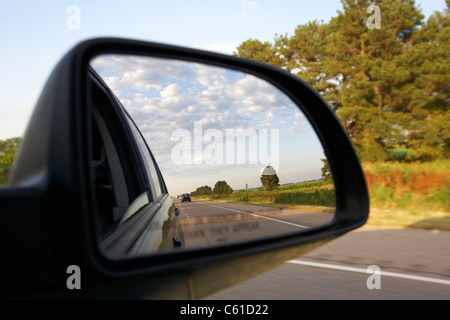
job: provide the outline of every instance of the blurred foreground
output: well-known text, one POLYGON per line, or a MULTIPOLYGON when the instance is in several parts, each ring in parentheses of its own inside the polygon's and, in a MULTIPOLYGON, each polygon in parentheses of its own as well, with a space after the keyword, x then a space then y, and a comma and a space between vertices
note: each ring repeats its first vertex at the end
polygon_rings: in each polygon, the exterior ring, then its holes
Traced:
POLYGON ((235 286, 207 297, 207 299, 253 299, 257 300, 270 299, 294 300, 299 299, 374 299, 396 300, 403 299, 409 300, 418 299, 450 300, 450 257, 448 245, 450 241, 450 232, 402 229, 393 229, 365 226, 296 259, 297 260, 325 264, 333 268, 343 266, 349 269, 361 269, 365 270, 370 266, 378 266, 382 272, 390 272, 399 276, 387 276, 381 275, 379 279, 380 289, 369 289, 367 283, 372 274, 288 263, 235 286), (401 278, 412 276, 420 280, 401 278))

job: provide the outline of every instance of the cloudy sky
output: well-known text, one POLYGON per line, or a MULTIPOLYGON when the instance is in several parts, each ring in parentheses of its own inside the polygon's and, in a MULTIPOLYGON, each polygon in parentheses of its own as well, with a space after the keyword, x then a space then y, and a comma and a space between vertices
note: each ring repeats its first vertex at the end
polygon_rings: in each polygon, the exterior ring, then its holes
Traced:
MULTIPOLYGON (((95 37, 106 36, 124 37, 186 46, 216 51, 229 54, 242 42, 251 38, 267 41, 272 41, 276 34, 292 34, 297 26, 312 20, 322 20, 327 21, 337 13, 342 7, 340 0, 299 1, 295 0, 192 0, 188 1, 176 0, 159 1, 129 0, 125 1, 103 0, 90 1, 84 0, 57 1, 49 0, 34 1, 30 0, 2 1, 0 13, 0 36, 1 40, 0 55, 0 140, 23 135, 31 113, 48 76, 61 57, 80 41, 95 37)), ((160 103, 166 103, 180 89, 174 86, 149 87, 145 90, 155 90, 160 96, 151 97, 139 91, 135 92, 134 100, 124 97, 134 103, 141 99, 141 105, 145 105, 145 99, 161 99, 160 103)), ((445 7, 445 0, 416 0, 427 18, 436 10, 442 11, 445 7)), ((248 109, 233 113, 236 118, 248 116, 254 111, 251 105, 248 109)), ((192 111, 196 106, 192 105, 186 112, 192 111)), ((204 95, 202 99, 212 99, 204 95)), ((266 112, 265 117, 273 115, 266 112)), ((174 107, 177 100, 172 100, 174 107)), ((112 78, 110 84, 114 85, 112 78)))
POLYGON ((148 143, 162 171, 169 189, 173 195, 193 191, 204 184, 213 187, 218 180, 225 180, 235 189, 260 187, 259 178, 263 169, 269 164, 276 170, 282 183, 290 183, 320 178, 323 154, 323 149, 313 130, 299 108, 283 93, 262 79, 236 71, 194 63, 146 57, 111 55, 96 57, 91 63, 120 100, 140 129, 148 143))

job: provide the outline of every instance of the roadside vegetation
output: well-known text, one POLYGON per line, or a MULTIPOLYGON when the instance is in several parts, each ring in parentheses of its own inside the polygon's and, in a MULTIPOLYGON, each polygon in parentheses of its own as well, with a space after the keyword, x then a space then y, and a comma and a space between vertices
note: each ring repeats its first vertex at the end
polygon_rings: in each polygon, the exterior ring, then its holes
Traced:
POLYGON ((419 163, 364 163, 363 165, 371 200, 371 212, 368 224, 391 227, 402 227, 450 231, 450 160, 438 160, 438 161, 419 163))
MULTIPOLYGON (((397 162, 363 163, 363 168, 369 190, 371 211, 368 224, 376 226, 450 231, 450 160, 438 160, 436 161, 422 163, 418 162, 412 163, 397 162)), ((330 180, 328 170, 323 170, 324 179, 320 180, 278 186, 270 190, 263 187, 247 190, 237 190, 232 193, 224 194, 193 194, 196 199, 244 203, 285 208, 294 208, 302 210, 335 213, 335 200, 334 185, 330 180)), ((328 164, 324 162, 324 169, 328 164)))
POLYGON ((264 188, 248 189, 248 195, 246 190, 237 190, 230 194, 193 195, 197 199, 246 203, 258 205, 287 208, 294 208, 322 212, 328 212, 333 213, 335 205, 335 197, 333 184, 323 180, 291 184, 278 186, 270 190, 264 188))
POLYGON ((7 184, 8 180, 8 176, 12 165, 13 160, 17 150, 18 145, 21 139, 17 137, 16 138, 12 138, 4 140, 0 140, 0 185, 7 184))

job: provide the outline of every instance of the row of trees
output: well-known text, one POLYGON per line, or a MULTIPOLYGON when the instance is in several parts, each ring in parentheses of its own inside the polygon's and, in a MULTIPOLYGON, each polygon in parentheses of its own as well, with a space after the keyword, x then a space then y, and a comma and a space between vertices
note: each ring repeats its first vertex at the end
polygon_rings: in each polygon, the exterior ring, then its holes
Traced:
MULTIPOLYGON (((230 187, 226 181, 217 181, 213 189, 207 185, 198 187, 195 191, 191 192, 191 196, 211 195, 228 194, 233 193, 233 189, 230 187)), ((260 178, 260 180, 264 188, 270 191, 276 188, 279 184, 279 179, 275 171, 272 167, 268 166, 265 170, 269 169, 274 170, 268 173, 264 171, 260 178)))
POLYGON ((362 161, 374 162, 391 160, 426 161, 450 157, 450 110, 449 106, 450 76, 450 18, 449 14, 450 0, 446 0, 448 9, 441 12, 436 12, 425 21, 420 9, 415 5, 414 0, 395 1, 387 0, 370 1, 366 0, 342 0, 343 8, 327 23, 314 21, 298 26, 292 35, 276 35, 273 42, 262 42, 256 39, 249 39, 238 47, 235 55, 271 64, 284 69, 300 77, 318 91, 336 113, 349 135, 362 161), (367 12, 368 7, 375 3, 380 9, 380 28, 369 28, 366 21, 373 15, 367 12))
POLYGON ((212 195, 227 194, 231 194, 234 190, 228 185, 226 181, 217 181, 213 189, 209 186, 205 185, 206 186, 198 187, 195 191, 191 192, 191 196, 212 195))

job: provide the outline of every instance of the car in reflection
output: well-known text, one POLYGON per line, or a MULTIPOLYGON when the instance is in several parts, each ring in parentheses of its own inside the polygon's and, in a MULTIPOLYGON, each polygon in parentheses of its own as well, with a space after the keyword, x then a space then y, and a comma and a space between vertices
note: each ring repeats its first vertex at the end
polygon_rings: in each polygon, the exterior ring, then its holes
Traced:
POLYGON ((182 195, 181 200, 182 203, 186 201, 191 202, 191 199, 190 194, 186 193, 182 195))
POLYGON ((88 72, 90 78, 92 91, 92 101, 91 158, 90 163, 92 175, 91 184, 96 201, 94 210, 97 229, 97 234, 100 250, 107 256, 115 259, 126 256, 141 255, 146 252, 166 251, 185 246, 182 234, 178 229, 179 225, 176 220, 179 214, 166 187, 164 179, 156 162, 142 134, 131 117, 116 96, 96 72, 91 67, 88 72), (114 123, 122 123, 120 134, 114 123))
POLYGON ((184 193, 181 198, 181 202, 183 202, 187 201, 191 202, 191 195, 188 193, 184 193))

